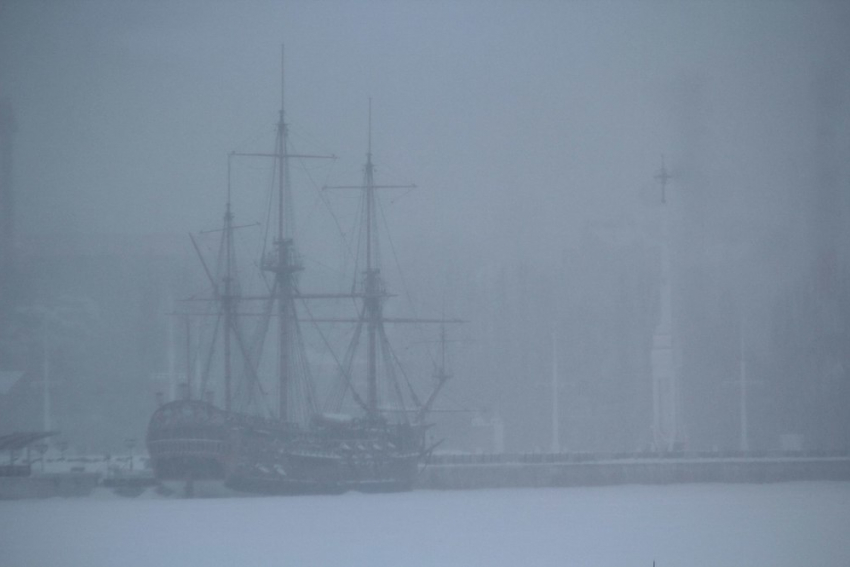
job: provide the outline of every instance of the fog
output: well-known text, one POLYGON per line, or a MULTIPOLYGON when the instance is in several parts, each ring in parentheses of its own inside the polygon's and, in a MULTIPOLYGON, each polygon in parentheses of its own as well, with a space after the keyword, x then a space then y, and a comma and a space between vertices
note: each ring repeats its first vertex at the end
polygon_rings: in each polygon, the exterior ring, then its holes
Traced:
MULTIPOLYGON (((52 426, 77 445, 98 451, 117 450, 126 438, 141 438, 154 403, 150 376, 168 370, 168 322, 173 300, 200 292, 207 283, 185 233, 218 228, 223 213, 229 151, 271 151, 280 100, 280 45, 285 44, 286 114, 297 151, 338 157, 305 164, 295 175, 297 242, 307 261, 303 284, 334 290, 346 257, 338 232, 353 234, 351 204, 340 194, 319 198, 321 186, 358 183, 367 149, 368 105, 372 101, 372 150, 379 183, 417 185, 417 189, 382 195, 393 252, 384 247, 387 286, 399 296, 396 312, 467 320, 450 329, 449 369, 453 375, 437 406, 462 412, 434 414, 449 449, 533 451, 552 447, 552 357, 556 357, 561 451, 635 451, 653 446, 652 347, 663 304, 661 230, 664 213, 669 215, 672 320, 678 381, 678 446, 698 450, 739 449, 741 442, 739 373, 743 351, 748 381, 748 448, 850 449, 850 229, 850 100, 850 8, 839 2, 23 2, 0 3, 0 98, 15 127, 4 121, 3 234, 3 320, 0 371, 22 371, 30 383, 0 394, 2 431, 41 428, 42 321, 54 316, 49 346, 57 393, 52 426), (504 424, 503 448, 474 427, 495 421, 504 424), (657 178, 663 157, 669 175, 664 206, 657 178), (397 252, 402 275, 389 269, 397 252)), ((232 172, 237 225, 264 221, 269 175, 263 164, 241 161, 232 172)), ((394 336, 403 349, 435 336, 428 330, 394 336)), ((422 385, 430 380, 430 362, 409 357, 422 385)))

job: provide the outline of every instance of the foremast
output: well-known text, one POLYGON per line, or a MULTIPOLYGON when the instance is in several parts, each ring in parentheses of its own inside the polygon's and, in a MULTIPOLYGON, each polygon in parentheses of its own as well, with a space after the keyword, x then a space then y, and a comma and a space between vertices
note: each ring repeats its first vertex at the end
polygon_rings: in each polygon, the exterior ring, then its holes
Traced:
MULTIPOLYGON (((231 412, 233 408, 233 372, 232 339, 236 338, 241 349, 242 343, 236 316, 236 310, 240 297, 235 271, 236 267, 235 249, 233 241, 233 233, 235 229, 233 222, 234 218, 231 201, 231 153, 228 157, 226 202, 222 228, 206 232, 221 232, 218 261, 215 277, 210 270, 194 237, 190 234, 190 239, 211 285, 213 293, 212 301, 216 302, 219 308, 210 352, 202 375, 200 398, 204 397, 204 389, 208 379, 213 352, 220 322, 224 329, 222 337, 223 349, 223 358, 224 390, 223 394, 225 411, 231 412)), ((191 399, 192 395, 190 378, 192 373, 187 369, 186 398, 191 399)), ((188 314, 187 315, 187 367, 191 341, 189 337, 188 314)))

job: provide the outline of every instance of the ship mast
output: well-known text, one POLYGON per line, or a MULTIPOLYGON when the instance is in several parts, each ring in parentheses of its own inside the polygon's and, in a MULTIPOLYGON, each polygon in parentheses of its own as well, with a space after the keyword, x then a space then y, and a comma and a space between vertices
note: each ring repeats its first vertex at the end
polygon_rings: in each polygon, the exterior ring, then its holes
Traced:
POLYGON ((274 244, 273 259, 264 267, 275 275, 274 288, 276 292, 278 323, 278 382, 279 386, 278 417, 284 422, 289 420, 289 392, 293 378, 292 362, 294 310, 294 296, 296 292, 296 275, 303 267, 298 263, 293 240, 291 236, 292 228, 286 219, 291 216, 289 156, 287 152, 288 140, 288 128, 285 115, 285 83, 284 46, 281 50, 281 103, 277 128, 276 156, 278 168, 278 205, 277 234, 274 244))
POLYGON ((374 420, 379 418, 379 399, 377 369, 377 352, 379 339, 385 342, 383 304, 387 296, 380 273, 380 259, 378 253, 378 241, 376 199, 376 189, 415 188, 415 185, 376 185, 374 181, 374 166, 372 160, 372 102, 370 97, 368 119, 368 138, 366 160, 364 171, 364 182, 361 188, 364 192, 365 201, 366 233, 365 249, 366 255, 366 265, 363 288, 363 311, 362 320, 367 324, 367 389, 366 410, 368 418, 374 420))
MULTIPOLYGON (((192 242, 211 284, 220 308, 219 315, 223 320, 225 330, 224 339, 225 410, 232 411, 232 341, 234 337, 249 377, 262 393, 256 366, 257 349, 252 352, 237 327, 237 302, 244 300, 265 300, 267 307, 263 316, 267 323, 273 312, 278 318, 278 347, 277 370, 278 388, 277 415, 282 422, 298 420, 291 398, 298 378, 297 372, 299 335, 295 299, 342 297, 338 294, 300 294, 297 287, 297 275, 302 269, 294 242, 293 210, 290 177, 290 158, 336 159, 334 155, 307 155, 288 153, 288 127, 285 110, 285 89, 284 50, 281 46, 281 98, 274 152, 231 152, 228 157, 227 201, 220 255, 224 255, 224 276, 221 281, 215 280, 207 266, 195 239, 190 235, 192 242), (231 163, 233 157, 270 158, 274 160, 274 184, 271 207, 277 209, 277 229, 273 234, 273 250, 261 258, 261 269, 273 274, 269 295, 254 297, 240 297, 235 275, 236 264, 233 231, 240 227, 234 226, 231 208, 231 163)), ((305 392, 310 410, 315 409, 311 385, 305 384, 305 392)), ((260 335, 264 336, 266 323, 261 323, 260 335)))
POLYGON ((285 422, 289 417, 288 413, 289 367, 289 306, 291 298, 293 269, 289 264, 289 242, 285 240, 284 215, 285 210, 284 203, 288 187, 289 164, 286 156, 287 134, 287 126, 284 113, 284 76, 283 49, 282 47, 281 70, 281 105, 279 113, 277 146, 278 160, 278 231, 275 243, 277 263, 272 268, 276 278, 275 287, 277 291, 279 332, 278 371, 279 392, 278 411, 279 418, 285 422))
MULTIPOLYGON (((415 185, 376 185, 374 181, 374 166, 372 160, 371 98, 369 98, 368 141, 363 184, 351 186, 326 186, 325 189, 354 189, 363 191, 364 199, 364 211, 366 230, 365 248, 366 262, 363 284, 363 310, 357 322, 359 326, 365 322, 367 330, 367 362, 366 383, 367 393, 365 407, 367 418, 371 420, 380 419, 377 371, 378 341, 384 343, 385 339, 383 324, 385 320, 383 316, 383 303, 387 296, 380 273, 380 263, 378 253, 378 238, 375 190, 394 188, 415 188, 415 185)), ((386 348, 382 343, 382 349, 386 348)))
POLYGON ((365 178, 364 188, 366 196, 366 269, 364 285, 364 306, 367 323, 368 352, 367 375, 367 411, 370 418, 376 417, 378 405, 376 342, 378 329, 382 322, 382 310, 384 297, 381 288, 380 269, 377 265, 373 266, 372 250, 373 242, 373 237, 377 237, 377 231, 372 229, 375 220, 374 177, 374 167, 372 162, 371 141, 371 98, 369 98, 369 107, 367 159, 365 167, 365 178))
POLYGON ((294 362, 295 344, 297 340, 297 320, 295 308, 295 298, 305 296, 298 294, 297 283, 297 275, 303 268, 299 260, 293 238, 292 207, 289 158, 304 158, 335 159, 334 155, 301 155, 288 153, 288 128, 285 111, 285 85, 284 46, 281 50, 281 104, 277 129, 276 149, 273 154, 263 153, 237 153, 233 155, 273 158, 277 163, 277 232, 272 253, 263 259, 262 268, 274 275, 272 297, 277 303, 278 329, 278 382, 279 386, 278 415, 281 421, 291 421, 294 416, 290 415, 290 405, 289 394, 295 379, 294 362))
POLYGON ((227 195, 226 208, 224 218, 225 260, 224 290, 221 299, 224 321, 224 347, 225 409, 229 413, 232 409, 232 372, 231 349, 231 333, 234 329, 234 307, 233 284, 234 255, 233 238, 233 216, 231 208, 231 158, 229 154, 228 160, 227 195))
MULTIPOLYGON (((375 185, 372 157, 372 122, 371 99, 369 99, 368 141, 363 184, 356 185, 325 186, 325 189, 353 189, 362 191, 365 222, 365 249, 366 263, 363 277, 362 294, 351 294, 363 299, 362 311, 358 319, 352 320, 359 325, 353 336, 358 338, 361 325, 366 324, 367 343, 366 400, 363 404, 354 391, 355 397, 366 412, 367 420, 380 421, 381 415, 378 382, 378 349, 383 357, 383 363, 388 369, 394 359, 385 332, 385 323, 460 323, 458 319, 386 318, 383 313, 383 304, 388 297, 381 274, 377 214, 377 189, 414 189, 417 185, 375 185)), ((448 379, 448 375, 441 369, 437 377, 437 384, 424 405, 413 399, 418 408, 417 417, 421 420, 434 402, 436 395, 448 379)), ((394 378, 390 378, 397 398, 403 404, 402 395, 394 378)), ((333 409, 338 409, 342 402, 342 396, 339 396, 333 409)), ((445 341, 445 331, 443 326, 442 336, 445 341)), ((405 409, 401 408, 406 421, 405 409)))
POLYGON ((278 328, 278 417, 285 422, 292 418, 289 411, 289 391, 294 377, 292 356, 293 350, 295 315, 294 299, 297 294, 297 273, 303 269, 298 260, 292 236, 293 229, 290 222, 292 205, 291 201, 289 157, 327 157, 325 156, 296 156, 287 153, 288 139, 288 128, 285 115, 285 88, 284 47, 281 45, 281 100, 274 153, 233 152, 231 156, 271 158, 276 161, 277 192, 277 230, 273 244, 274 250, 262 259, 262 269, 273 274, 273 284, 270 299, 277 304, 278 328))

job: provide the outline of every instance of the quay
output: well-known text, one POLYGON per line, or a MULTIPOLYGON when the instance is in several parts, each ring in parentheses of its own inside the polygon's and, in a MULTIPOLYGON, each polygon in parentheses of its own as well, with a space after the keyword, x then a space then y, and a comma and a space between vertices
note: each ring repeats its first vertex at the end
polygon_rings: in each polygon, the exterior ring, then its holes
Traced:
POLYGON ((514 488, 589 486, 600 486, 632 484, 727 483, 761 483, 826 480, 835 481, 850 481, 850 453, 794 452, 704 453, 673 452, 669 453, 631 453, 609 454, 568 453, 556 454, 539 453, 525 454, 434 455, 420 473, 416 488, 441 490, 449 489, 514 488))
POLYGON ((131 455, 112 458, 108 456, 88 456, 47 458, 48 448, 43 440, 56 434, 52 432, 19 432, 0 436, 0 454, 9 453, 5 464, 0 465, 0 500, 35 499, 58 497, 89 497, 98 486, 105 487, 120 495, 137 496, 148 487, 154 486, 156 482, 151 471, 142 467, 133 467, 133 461, 145 461, 144 457, 131 455), (32 463, 41 463, 35 468, 32 463))

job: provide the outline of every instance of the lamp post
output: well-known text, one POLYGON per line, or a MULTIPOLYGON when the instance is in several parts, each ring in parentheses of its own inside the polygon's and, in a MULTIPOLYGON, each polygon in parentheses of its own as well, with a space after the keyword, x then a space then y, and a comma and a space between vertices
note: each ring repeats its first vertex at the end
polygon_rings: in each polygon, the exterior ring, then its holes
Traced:
POLYGON ((136 445, 136 439, 132 438, 125 439, 125 447, 130 451, 129 464, 129 469, 132 473, 133 469, 134 452, 133 452, 136 445))
POLYGON ((46 443, 42 442, 35 445, 34 448, 38 451, 41 456, 41 472, 44 473, 45 471, 45 454, 47 450, 48 446, 46 443))

